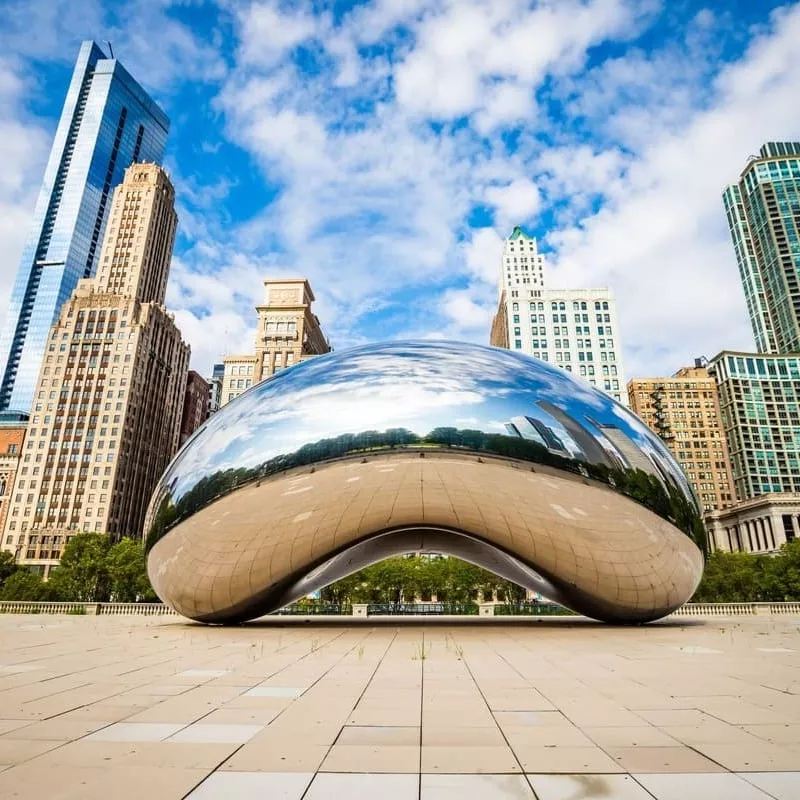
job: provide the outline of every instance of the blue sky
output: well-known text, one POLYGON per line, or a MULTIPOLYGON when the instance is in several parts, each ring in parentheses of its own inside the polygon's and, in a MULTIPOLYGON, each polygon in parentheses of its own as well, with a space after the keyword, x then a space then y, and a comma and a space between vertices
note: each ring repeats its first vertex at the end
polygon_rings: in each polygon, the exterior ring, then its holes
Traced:
POLYGON ((294 3, 185 0, 6 0, 0 20, 0 136, 6 156, 0 178, 0 309, 5 306, 75 55, 81 39, 111 40, 115 54, 167 111, 172 123, 166 163, 177 189, 180 226, 167 301, 193 350, 193 366, 204 373, 224 354, 251 350, 255 312, 267 276, 307 275, 318 298, 317 312, 336 349, 387 338, 447 337, 486 343, 495 300, 502 237, 517 223, 534 232, 547 255, 550 286, 610 286, 616 291, 628 376, 671 373, 697 355, 753 346, 720 195, 764 140, 800 138, 800 4, 744 0, 710 3, 655 0, 392 0, 294 3))

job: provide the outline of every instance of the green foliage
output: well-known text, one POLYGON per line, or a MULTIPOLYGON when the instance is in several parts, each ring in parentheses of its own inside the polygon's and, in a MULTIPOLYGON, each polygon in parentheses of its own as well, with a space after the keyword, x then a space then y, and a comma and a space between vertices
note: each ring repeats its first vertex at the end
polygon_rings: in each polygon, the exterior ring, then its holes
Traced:
POLYGON ((800 539, 784 545, 775 556, 744 553, 714 553, 708 558, 703 579, 692 601, 697 602, 777 602, 800 600, 800 539))
MULTIPOLYGON (((114 544, 104 533, 82 533, 74 536, 65 548, 60 565, 52 571, 49 581, 45 582, 37 575, 14 564, 13 556, 9 561, 6 553, 0 554, 0 600, 87 602, 150 602, 159 601, 147 577, 144 553, 141 543, 126 537, 114 544)), ((82 609, 74 613, 83 613, 82 609)))
POLYGON ((448 603, 467 603, 476 599, 479 591, 485 596, 496 592, 501 599, 509 598, 517 602, 525 597, 524 589, 479 567, 456 558, 392 557, 370 566, 323 589, 320 596, 323 601, 333 603, 361 603, 394 604, 415 602, 415 598, 427 598, 435 594, 438 601, 448 603))
POLYGON ((10 552, 6 551, 0 551, 0 588, 4 585, 7 579, 13 575, 18 570, 18 566, 15 561, 14 555, 10 552))
POLYGON ((60 564, 52 572, 49 581, 53 591, 61 599, 65 601, 94 602, 105 602, 109 599, 111 582, 108 570, 107 558, 111 545, 110 537, 100 533, 84 533, 73 536, 64 549, 60 564))
POLYGON ((144 554, 141 542, 128 538, 123 538, 109 549, 106 559, 106 564, 110 581, 110 594, 112 602, 135 602, 139 601, 152 602, 158 599, 150 584, 147 574, 144 554))
POLYGON ((7 578, 0 589, 0 600, 7 601, 42 601, 51 599, 49 588, 41 577, 25 569, 18 569, 7 578))
POLYGON ((125 538, 114 544, 106 534, 86 533, 74 536, 64 549, 60 565, 52 572, 48 585, 55 599, 67 601, 96 602, 133 602, 158 600, 147 578, 143 549, 140 542, 125 538))

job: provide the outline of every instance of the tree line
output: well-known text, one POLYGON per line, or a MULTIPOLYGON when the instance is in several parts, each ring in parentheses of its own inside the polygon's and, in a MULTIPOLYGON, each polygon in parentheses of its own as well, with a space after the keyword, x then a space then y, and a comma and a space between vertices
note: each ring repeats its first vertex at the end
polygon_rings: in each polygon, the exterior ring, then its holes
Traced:
POLYGON ((433 600, 434 596, 437 602, 464 604, 476 602, 480 599, 520 602, 526 598, 526 589, 475 565, 453 557, 427 556, 398 556, 389 558, 365 568, 322 589, 319 596, 323 602, 337 604, 363 603, 396 604, 433 600))
MULTIPOLYGON (((0 552, 0 600, 91 602, 158 602, 147 576, 144 555, 141 542, 126 538, 114 543, 103 533, 76 534, 66 546, 59 566, 53 569, 48 582, 27 568, 16 565, 12 553, 0 552)), ((470 604, 486 598, 515 604, 526 599, 525 589, 486 570, 457 558, 397 556, 385 559, 321 589, 320 602, 334 604, 368 603, 395 604, 433 600, 454 604, 470 604)), ((692 602, 769 602, 800 601, 800 540, 785 544, 776 555, 716 552, 708 558, 703 579, 692 602)))
POLYGON ((64 548, 60 564, 52 570, 49 580, 45 581, 38 574, 16 564, 11 553, 0 551, 0 600, 48 601, 53 602, 157 602, 158 598, 148 580, 141 542, 126 537, 115 543, 106 535, 99 533, 76 534, 64 548))

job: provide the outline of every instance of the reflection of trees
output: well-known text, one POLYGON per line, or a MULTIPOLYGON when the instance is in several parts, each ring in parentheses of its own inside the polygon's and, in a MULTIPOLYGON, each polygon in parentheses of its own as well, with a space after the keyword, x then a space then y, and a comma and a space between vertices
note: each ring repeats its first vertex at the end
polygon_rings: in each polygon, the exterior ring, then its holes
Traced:
POLYGON ((593 464, 583 460, 554 453, 538 442, 510 435, 449 427, 437 427, 423 437, 403 428, 388 429, 382 432, 373 430, 323 439, 303 446, 294 452, 282 454, 251 468, 227 469, 202 478, 191 490, 176 500, 165 487, 147 537, 147 549, 151 548, 160 537, 177 524, 238 487, 291 470, 353 455, 406 448, 454 449, 508 458, 550 467, 611 486, 676 525, 707 552, 707 539, 704 525, 695 507, 678 489, 671 485, 668 490, 658 478, 639 469, 611 468, 605 464, 593 464))

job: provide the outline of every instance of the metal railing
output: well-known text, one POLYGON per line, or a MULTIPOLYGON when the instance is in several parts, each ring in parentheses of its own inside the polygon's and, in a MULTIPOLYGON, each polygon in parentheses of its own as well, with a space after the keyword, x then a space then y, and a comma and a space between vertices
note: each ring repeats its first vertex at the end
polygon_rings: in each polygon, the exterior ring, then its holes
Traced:
MULTIPOLYGON (((0 601, 0 614, 39 614, 169 616, 179 616, 172 608, 162 603, 100 603, 68 602, 0 601)), ((800 615, 800 601, 783 602, 725 603, 689 603, 671 613, 671 617, 712 617, 800 615)), ((478 615, 479 606, 472 603, 410 603, 406 604, 367 604, 367 615, 478 615)), ((574 616, 575 612, 557 604, 544 603, 493 604, 493 616, 574 616)), ((308 604, 303 603, 289 605, 272 614, 280 616, 313 616, 317 615, 348 616, 353 615, 353 606, 349 604, 308 604)))
POLYGON ((494 615, 505 616, 574 616, 576 613, 565 607, 555 603, 533 602, 525 602, 516 604, 504 604, 496 605, 494 609, 494 615))
POLYGON ((367 611, 368 616, 387 615, 478 615, 478 604, 470 603, 460 603, 426 602, 424 603, 412 603, 384 604, 376 603, 368 604, 367 611))
POLYGON ((352 605, 348 604, 302 603, 296 603, 284 607, 273 613, 273 615, 287 615, 306 616, 329 615, 344 615, 351 616, 353 611, 352 605))

